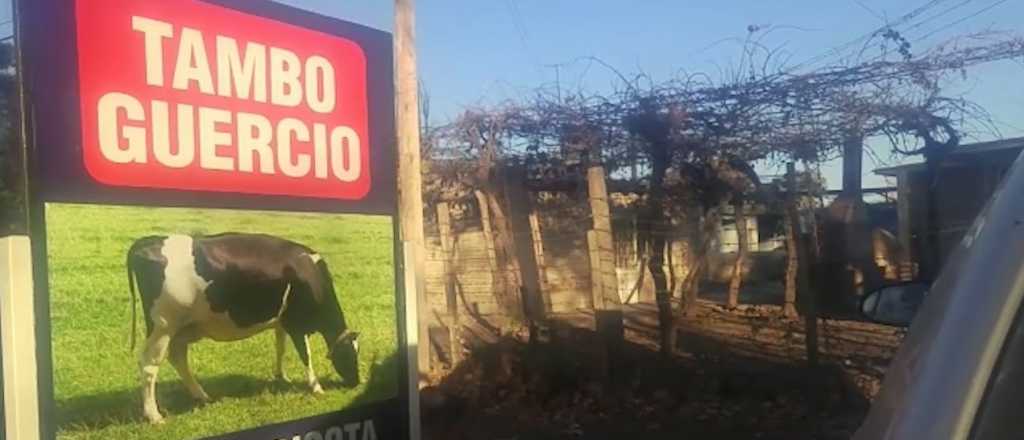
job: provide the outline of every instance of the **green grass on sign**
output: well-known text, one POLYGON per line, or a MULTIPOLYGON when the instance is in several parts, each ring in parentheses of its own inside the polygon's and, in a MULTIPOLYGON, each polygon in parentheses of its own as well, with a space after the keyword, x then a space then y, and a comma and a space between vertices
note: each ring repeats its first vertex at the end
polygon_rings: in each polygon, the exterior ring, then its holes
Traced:
MULTIPOLYGON (((388 217, 164 208, 149 208, 52 204, 47 206, 47 223, 54 382, 59 439, 194 439, 307 417, 396 396, 398 387, 392 223, 388 217), (190 346, 191 369, 215 402, 202 407, 194 406, 173 368, 166 361, 161 367, 157 391, 158 401, 169 417, 165 426, 149 426, 142 418, 137 355, 129 349, 131 311, 124 253, 135 239, 147 235, 177 233, 216 233, 229 231, 270 233, 314 248, 329 263, 340 300, 350 326, 360 332, 360 367, 363 384, 350 390, 338 387, 339 379, 327 360, 324 342, 317 336, 312 347, 314 364, 327 393, 321 396, 310 395, 303 381, 304 369, 290 344, 284 361, 291 383, 276 383, 273 379, 274 347, 272 330, 242 341, 223 343, 206 340, 190 346)), ((139 351, 145 327, 139 310, 139 351)))

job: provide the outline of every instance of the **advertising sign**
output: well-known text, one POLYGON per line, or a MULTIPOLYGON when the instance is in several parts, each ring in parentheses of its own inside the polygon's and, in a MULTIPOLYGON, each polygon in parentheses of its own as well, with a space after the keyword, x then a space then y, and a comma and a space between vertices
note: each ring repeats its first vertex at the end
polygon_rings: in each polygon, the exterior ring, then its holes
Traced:
POLYGON ((344 440, 409 438, 408 395, 400 272, 396 268, 396 184, 391 36, 384 32, 262 0, 23 0, 18 3, 22 61, 20 68, 27 106, 31 226, 37 335, 41 438, 344 440))
POLYGON ((84 163, 89 176, 102 183, 117 186, 197 190, 357 200, 369 193, 372 170, 368 161, 372 145, 368 136, 367 59, 360 45, 351 40, 214 5, 196 2, 76 1, 79 79, 84 163), (110 62, 113 47, 122 55, 117 63, 110 62))

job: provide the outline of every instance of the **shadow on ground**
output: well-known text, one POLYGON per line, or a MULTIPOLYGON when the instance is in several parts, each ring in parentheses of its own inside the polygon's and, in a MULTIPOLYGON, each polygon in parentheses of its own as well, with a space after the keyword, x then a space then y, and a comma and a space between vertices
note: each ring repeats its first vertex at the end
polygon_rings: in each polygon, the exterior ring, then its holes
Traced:
MULTIPOLYGON (((438 380, 423 396, 425 440, 493 439, 620 439, 639 435, 643 438, 785 439, 848 439, 868 409, 869 397, 826 355, 822 367, 810 371, 801 352, 785 351, 760 355, 757 339, 740 333, 724 336, 701 330, 705 323, 680 326, 680 354, 664 359, 644 333, 657 329, 647 321, 627 318, 627 341, 619 352, 610 355, 604 351, 596 333, 577 317, 573 323, 550 322, 540 341, 530 344, 510 336, 476 346, 459 366, 438 380)), ((764 325, 780 332, 778 324, 764 325)))
MULTIPOLYGON (((114 425, 145 423, 141 410, 142 406, 140 388, 135 387, 128 389, 124 388, 96 394, 78 396, 56 402, 58 426, 64 428, 74 426, 95 430, 114 425)), ((199 379, 204 388, 213 399, 213 404, 222 399, 244 399, 266 394, 280 395, 291 394, 308 394, 309 390, 303 381, 294 379, 286 382, 259 377, 240 375, 224 375, 199 379)), ((363 380, 366 385, 347 407, 353 407, 376 402, 397 394, 399 375, 395 354, 382 359, 371 362, 372 368, 363 380)), ((204 409, 192 399, 180 381, 176 378, 159 382, 157 386, 157 398, 161 409, 166 416, 175 417, 204 409)), ((341 387, 341 380, 333 373, 319 379, 326 392, 352 392, 341 387)))

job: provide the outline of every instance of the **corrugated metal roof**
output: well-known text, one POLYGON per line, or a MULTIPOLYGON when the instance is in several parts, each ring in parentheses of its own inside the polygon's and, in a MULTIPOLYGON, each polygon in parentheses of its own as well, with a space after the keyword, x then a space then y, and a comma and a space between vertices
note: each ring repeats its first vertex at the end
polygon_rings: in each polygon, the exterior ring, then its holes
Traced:
MULTIPOLYGON (((1014 149, 1024 149, 1024 137, 1013 138, 982 142, 963 145, 955 149, 952 155, 962 155, 977 154, 994 151, 1014 149)), ((889 167, 878 168, 874 170, 875 174, 892 177, 897 175, 902 172, 915 170, 924 168, 924 164, 920 162, 889 167)))

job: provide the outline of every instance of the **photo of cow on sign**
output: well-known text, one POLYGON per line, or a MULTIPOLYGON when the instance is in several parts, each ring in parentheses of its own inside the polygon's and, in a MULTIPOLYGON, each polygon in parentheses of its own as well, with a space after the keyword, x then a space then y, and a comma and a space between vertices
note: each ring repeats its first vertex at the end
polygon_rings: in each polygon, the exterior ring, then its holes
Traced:
POLYGON ((358 333, 349 328, 335 294, 332 278, 325 261, 320 255, 305 246, 271 235, 230 233, 203 237, 180 235, 146 237, 135 241, 128 253, 127 264, 129 283, 134 297, 136 281, 142 303, 146 326, 146 342, 140 360, 145 417, 152 423, 163 423, 155 396, 156 379, 162 359, 166 354, 192 397, 202 403, 210 402, 210 397, 192 374, 188 362, 188 345, 205 338, 223 342, 245 339, 272 328, 275 333, 276 358, 275 378, 285 380, 282 364, 286 337, 290 338, 306 370, 306 382, 312 393, 320 394, 324 392, 315 372, 310 354, 310 333, 322 336, 328 348, 328 358, 342 379, 341 386, 352 387, 359 384, 358 359, 358 333))
POLYGON ((234 432, 356 408, 396 397, 399 387, 398 380, 392 221, 388 216, 47 204, 55 398, 60 438, 195 439, 234 432))

